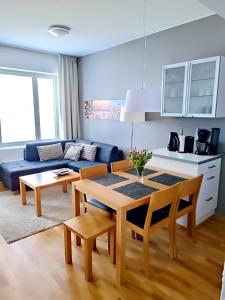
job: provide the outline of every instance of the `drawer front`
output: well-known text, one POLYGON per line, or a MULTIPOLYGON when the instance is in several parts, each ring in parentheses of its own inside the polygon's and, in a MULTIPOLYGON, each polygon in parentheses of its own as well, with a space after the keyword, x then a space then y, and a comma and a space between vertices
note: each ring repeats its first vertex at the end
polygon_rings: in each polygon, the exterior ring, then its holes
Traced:
POLYGON ((197 206, 197 218, 205 215, 216 208, 217 207, 218 193, 219 182, 220 174, 220 169, 217 168, 213 170, 213 171, 205 173, 203 179, 202 186, 200 192, 198 201, 197 206))
POLYGON ((199 165, 198 171, 199 169, 199 174, 204 174, 208 172, 210 172, 216 169, 220 169, 221 161, 221 159, 216 159, 218 160, 215 160, 199 165))

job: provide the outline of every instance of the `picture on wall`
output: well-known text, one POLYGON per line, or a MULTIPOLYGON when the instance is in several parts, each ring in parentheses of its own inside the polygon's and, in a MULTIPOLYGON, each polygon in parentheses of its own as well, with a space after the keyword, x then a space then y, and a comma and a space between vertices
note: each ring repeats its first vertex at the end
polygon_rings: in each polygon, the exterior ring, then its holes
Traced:
POLYGON ((126 100, 93 100, 91 101, 84 101, 84 117, 90 119, 115 120, 120 120, 120 116, 121 108, 124 104, 126 100))

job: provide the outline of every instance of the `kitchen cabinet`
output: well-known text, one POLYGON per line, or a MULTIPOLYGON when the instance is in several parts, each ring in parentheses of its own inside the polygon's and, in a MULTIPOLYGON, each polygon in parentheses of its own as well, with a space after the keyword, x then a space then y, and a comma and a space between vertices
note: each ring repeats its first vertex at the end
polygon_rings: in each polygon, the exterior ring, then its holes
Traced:
POLYGON ((225 95, 225 89, 224 85, 225 79, 225 58, 221 56, 220 56, 196 60, 177 64, 169 65, 163 67, 162 76, 161 116, 188 117, 205 117, 210 118, 221 117, 225 117, 225 103, 224 99, 225 95))
MULTIPOLYGON (((218 155, 213 156, 209 155, 203 156, 199 156, 195 154, 187 153, 178 153, 169 151, 165 148, 153 150, 153 155, 147 167, 156 167, 166 169, 182 174, 193 176, 203 174, 203 180, 197 204, 196 223, 199 224, 214 214, 217 206, 220 175, 221 162, 222 156, 218 155)), ((186 227, 186 217, 178 219, 178 223, 186 227)))

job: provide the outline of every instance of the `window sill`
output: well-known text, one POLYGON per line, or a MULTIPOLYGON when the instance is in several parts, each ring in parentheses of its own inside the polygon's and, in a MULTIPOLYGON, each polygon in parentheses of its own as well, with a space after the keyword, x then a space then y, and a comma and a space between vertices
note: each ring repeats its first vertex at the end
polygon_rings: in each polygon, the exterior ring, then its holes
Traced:
POLYGON ((10 150, 19 149, 23 149, 26 147, 23 145, 18 145, 16 146, 3 146, 1 147, 0 145, 0 151, 3 150, 10 150))

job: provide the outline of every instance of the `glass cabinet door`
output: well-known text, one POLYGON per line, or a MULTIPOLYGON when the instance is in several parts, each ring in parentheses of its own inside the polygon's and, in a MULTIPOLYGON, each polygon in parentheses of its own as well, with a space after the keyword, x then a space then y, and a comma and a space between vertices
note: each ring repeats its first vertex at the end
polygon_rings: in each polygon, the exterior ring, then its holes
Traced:
POLYGON ((219 57, 217 58, 213 58, 202 60, 194 61, 190 63, 189 86, 188 92, 187 111, 187 115, 191 116, 210 117, 215 116, 216 105, 217 91, 218 80, 219 70, 219 57))
POLYGON ((161 110, 161 115, 166 116, 180 116, 184 115, 184 110, 185 106, 184 103, 186 96, 186 87, 187 71, 188 63, 178 64, 169 66, 165 66, 163 69, 162 103, 161 110))

